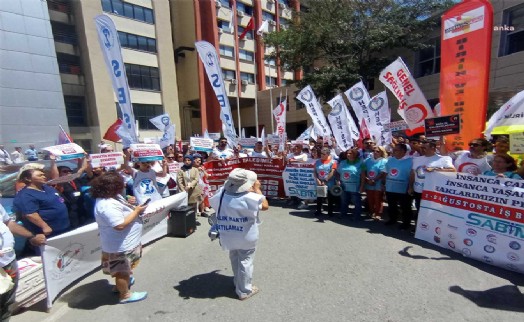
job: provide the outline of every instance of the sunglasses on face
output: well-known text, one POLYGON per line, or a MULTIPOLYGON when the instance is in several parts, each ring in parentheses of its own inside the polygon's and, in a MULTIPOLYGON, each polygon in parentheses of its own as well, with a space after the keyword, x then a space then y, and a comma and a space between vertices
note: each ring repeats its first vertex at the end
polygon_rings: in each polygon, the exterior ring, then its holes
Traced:
POLYGON ((175 157, 173 156, 169 156, 165 158, 169 159, 175 159, 175 157))

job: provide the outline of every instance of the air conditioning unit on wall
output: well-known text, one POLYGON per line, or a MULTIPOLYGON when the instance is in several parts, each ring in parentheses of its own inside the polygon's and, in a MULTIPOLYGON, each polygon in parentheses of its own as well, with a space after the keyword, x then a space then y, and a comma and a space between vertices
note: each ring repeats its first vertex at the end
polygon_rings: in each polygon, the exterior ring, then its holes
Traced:
POLYGON ((231 79, 230 82, 232 85, 236 85, 237 84, 237 80, 235 79, 231 79))
POLYGON ((222 28, 218 28, 218 34, 222 34, 223 33, 223 29, 222 28))
POLYGON ((279 3, 279 5, 280 9, 284 10, 288 8, 287 7, 286 4, 282 3, 279 3))
POLYGON ((222 6, 222 5, 219 0, 215 0, 216 9, 217 8, 221 8, 222 6))
POLYGON ((242 80, 241 82, 242 86, 243 84, 244 86, 249 84, 247 80, 242 80))
POLYGON ((269 24, 273 26, 277 25, 276 24, 276 22, 272 20, 269 20, 269 24))
POLYGON ((239 17, 244 17, 245 13, 244 15, 244 12, 240 11, 237 11, 238 18, 239 17))

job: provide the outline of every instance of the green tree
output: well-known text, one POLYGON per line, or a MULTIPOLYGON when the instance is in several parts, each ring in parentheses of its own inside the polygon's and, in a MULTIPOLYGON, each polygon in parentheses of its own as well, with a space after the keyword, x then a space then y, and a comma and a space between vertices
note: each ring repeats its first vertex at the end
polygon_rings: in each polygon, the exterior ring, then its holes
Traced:
POLYGON ((280 66, 285 70, 304 70, 304 78, 296 84, 301 87, 310 84, 323 99, 330 99, 338 88, 342 90, 358 81, 361 76, 364 81, 377 76, 383 68, 397 57, 384 57, 384 53, 397 48, 419 49, 423 47, 423 41, 430 31, 437 27, 443 10, 453 5, 451 0, 306 0, 307 10, 300 12, 293 12, 293 20, 288 29, 268 34, 264 41, 266 45, 275 48, 271 56, 280 57, 280 66))

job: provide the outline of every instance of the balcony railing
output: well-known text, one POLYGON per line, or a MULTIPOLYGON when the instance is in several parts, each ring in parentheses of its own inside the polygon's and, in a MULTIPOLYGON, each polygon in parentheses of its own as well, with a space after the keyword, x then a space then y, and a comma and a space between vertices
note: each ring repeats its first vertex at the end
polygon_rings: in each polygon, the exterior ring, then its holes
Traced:
POLYGON ((71 9, 71 5, 68 3, 63 2, 54 0, 49 0, 47 1, 48 5, 48 8, 51 10, 62 12, 68 14, 70 14, 72 10, 71 9))

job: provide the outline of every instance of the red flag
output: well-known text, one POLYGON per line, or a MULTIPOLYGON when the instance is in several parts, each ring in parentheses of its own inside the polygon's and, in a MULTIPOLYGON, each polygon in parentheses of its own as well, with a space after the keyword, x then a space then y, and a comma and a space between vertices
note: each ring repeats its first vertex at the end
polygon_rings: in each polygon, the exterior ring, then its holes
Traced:
POLYGON ((364 117, 362 120, 360 126, 360 134, 358 142, 358 146, 362 148, 364 148, 362 145, 364 139, 371 138, 371 136, 364 117))
POLYGON ((115 143, 120 141, 120 137, 118 136, 116 132, 117 130, 122 124, 123 123, 121 119, 117 119, 117 121, 112 124, 108 129, 105 134, 104 133, 103 139, 110 141, 115 142, 115 143))
POLYGON ((60 131, 58 137, 58 144, 62 144, 73 143, 73 140, 67 132, 63 129, 61 125, 59 125, 60 129, 60 131))
POLYGON ((447 151, 462 150, 467 149, 467 145, 470 140, 480 137, 485 126, 487 112, 489 76, 492 46, 493 16, 493 9, 491 3, 486 0, 466 0, 454 6, 442 16, 441 47, 440 94, 441 111, 442 115, 460 114, 460 118, 467 122, 466 126, 462 126, 460 134, 450 135, 446 142, 447 151))
POLYGON ((241 35, 239 37, 240 40, 244 40, 243 39, 247 33, 248 32, 253 31, 255 28, 254 23, 254 19, 252 16, 251 18, 241 35))

